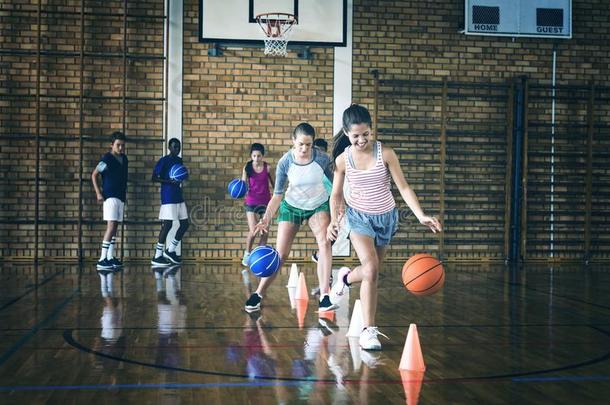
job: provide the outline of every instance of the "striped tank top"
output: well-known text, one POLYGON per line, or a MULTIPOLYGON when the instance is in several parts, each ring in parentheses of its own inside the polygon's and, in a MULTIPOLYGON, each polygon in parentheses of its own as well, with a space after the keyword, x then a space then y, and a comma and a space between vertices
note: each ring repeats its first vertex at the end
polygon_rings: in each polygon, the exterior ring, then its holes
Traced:
POLYGON ((345 156, 346 172, 346 178, 350 188, 350 193, 346 200, 349 207, 362 212, 376 215, 385 213, 394 209, 396 205, 391 191, 390 180, 390 173, 383 161, 381 143, 377 141, 375 145, 376 161, 373 168, 366 170, 359 170, 354 167, 351 155, 351 144, 346 150, 345 156))

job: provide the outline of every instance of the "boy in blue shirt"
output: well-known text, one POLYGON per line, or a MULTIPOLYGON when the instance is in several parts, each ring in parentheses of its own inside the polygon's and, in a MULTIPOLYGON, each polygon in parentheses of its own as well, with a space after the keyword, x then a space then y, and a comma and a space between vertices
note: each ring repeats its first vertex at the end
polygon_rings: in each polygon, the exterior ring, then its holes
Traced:
POLYGON ((169 178, 169 172, 172 166, 176 164, 182 164, 182 159, 179 155, 181 148, 181 142, 176 138, 171 138, 168 143, 169 154, 161 158, 155 166, 152 176, 152 181, 161 183, 160 193, 161 199, 161 205, 159 215, 162 224, 157 243, 155 247, 155 254, 150 263, 154 266, 167 266, 181 263, 181 257, 177 255, 176 249, 182 238, 189 227, 188 214, 181 187, 181 182, 169 178), (174 220, 178 220, 181 224, 167 250, 164 251, 166 239, 174 220))
POLYGON ((123 263, 114 256, 116 234, 118 227, 118 223, 123 221, 128 175, 128 161, 125 151, 126 136, 121 132, 116 130, 111 136, 111 150, 103 156, 92 173, 91 178, 98 202, 103 203, 103 218, 108 224, 103 238, 101 255, 97 265, 97 269, 106 270, 121 267, 123 263), (101 188, 98 182, 100 174, 102 178, 101 188))

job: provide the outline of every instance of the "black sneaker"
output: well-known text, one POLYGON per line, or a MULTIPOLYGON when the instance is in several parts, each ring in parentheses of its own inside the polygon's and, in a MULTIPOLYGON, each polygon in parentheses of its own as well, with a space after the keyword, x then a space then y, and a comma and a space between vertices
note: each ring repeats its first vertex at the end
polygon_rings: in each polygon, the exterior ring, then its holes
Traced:
POLYGON ((329 319, 322 317, 321 316, 318 320, 318 327, 321 331, 324 336, 328 336, 338 331, 339 329, 338 325, 333 322, 329 319))
POLYGON ((170 252, 167 250, 165 250, 164 255, 165 258, 170 259, 168 260, 175 264, 180 264, 181 262, 181 258, 174 252, 170 252))
POLYGON ((151 263, 153 267, 164 267, 172 265, 172 264, 168 259, 163 256, 158 256, 160 257, 156 257, 151 260, 151 263))
POLYGON ((315 252, 311 255, 311 260, 316 263, 318 263, 318 258, 317 251, 315 252))
POLYGON ((108 261, 112 264, 113 268, 116 268, 123 267, 123 264, 118 258, 114 257, 112 259, 108 259, 108 261))
POLYGON ((245 307, 245 311, 249 313, 256 311, 259 311, 260 309, 262 298, 258 293, 253 293, 247 301, 246 300, 245 307))
POLYGON ((319 312, 324 312, 333 310, 338 308, 339 306, 331 302, 329 297, 328 294, 325 294, 319 303, 319 312))
POLYGON ((97 262, 97 269, 102 270, 109 270, 113 269, 113 265, 108 259, 104 259, 97 262))
POLYGON ((263 317, 260 311, 256 311, 256 310, 252 312, 247 313, 249 314, 247 315, 255 322, 256 322, 263 317))

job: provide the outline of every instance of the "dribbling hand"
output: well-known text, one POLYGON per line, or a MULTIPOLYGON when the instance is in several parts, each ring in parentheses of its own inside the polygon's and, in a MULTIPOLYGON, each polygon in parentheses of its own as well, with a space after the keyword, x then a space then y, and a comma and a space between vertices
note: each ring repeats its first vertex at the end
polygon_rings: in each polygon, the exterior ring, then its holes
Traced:
POLYGON ((442 227, 440 223, 437 218, 429 216, 424 216, 420 218, 420 223, 423 225, 427 226, 431 229, 433 233, 441 232, 442 231, 442 227))
POLYGON ((269 232, 269 220, 264 217, 262 217, 259 222, 255 225, 254 232, 255 235, 260 234, 258 233, 264 234, 269 232))
POLYGON ((327 229, 327 239, 331 241, 335 241, 337 239, 340 228, 339 222, 338 220, 336 221, 331 221, 327 229))

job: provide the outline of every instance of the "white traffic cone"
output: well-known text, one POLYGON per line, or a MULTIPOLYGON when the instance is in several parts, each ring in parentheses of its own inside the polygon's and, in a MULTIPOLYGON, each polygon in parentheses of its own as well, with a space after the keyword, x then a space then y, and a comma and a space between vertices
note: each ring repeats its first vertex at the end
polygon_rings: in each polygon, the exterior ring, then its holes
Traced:
POLYGON ((359 337, 362 331, 363 327, 363 321, 362 308, 360 299, 357 299, 355 302, 349 327, 348 332, 346 336, 349 337, 359 337))

